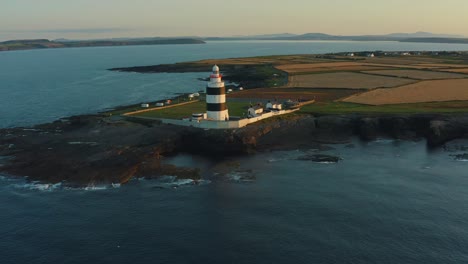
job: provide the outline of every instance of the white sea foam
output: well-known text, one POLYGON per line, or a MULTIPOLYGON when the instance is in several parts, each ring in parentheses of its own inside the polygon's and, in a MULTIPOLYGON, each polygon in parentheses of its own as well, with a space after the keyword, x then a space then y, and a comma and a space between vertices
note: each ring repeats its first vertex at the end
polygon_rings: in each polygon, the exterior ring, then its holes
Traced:
POLYGON ((109 187, 109 185, 89 185, 82 189, 84 190, 87 191, 98 191, 107 190, 109 187))
POLYGON ((179 179, 175 176, 163 176, 159 178, 154 180, 153 180, 147 182, 156 183, 152 186, 154 187, 164 189, 173 188, 177 188, 181 187, 199 185, 204 185, 212 183, 210 182, 212 181, 204 180, 183 179, 179 179))
POLYGON ((26 189, 38 191, 52 191, 60 189, 62 187, 62 183, 51 184, 45 183, 36 182, 33 182, 29 183, 21 183, 23 184, 18 183, 13 185, 14 187, 22 189, 26 189))
POLYGON ((387 144, 392 143, 398 140, 393 139, 383 138, 376 138, 378 139, 369 142, 370 144, 374 143, 375 144, 387 144))
POLYGON ((231 181, 238 182, 253 182, 255 178, 252 174, 251 172, 239 171, 234 171, 227 174, 226 175, 227 179, 231 181))
POLYGON ((314 163, 323 164, 336 164, 339 162, 325 161, 314 161, 314 163))
POLYGON ((95 146, 99 144, 96 142, 68 142, 69 145, 86 145, 95 146))
POLYGON ((45 192, 62 191, 98 191, 121 188, 121 184, 117 183, 118 184, 98 185, 89 185, 85 187, 78 187, 68 186, 63 183, 55 183, 57 184, 39 182, 37 181, 32 182, 28 182, 24 179, 13 178, 8 176, 0 175, 0 180, 6 182, 6 186, 10 186, 17 189, 29 190, 45 192))
POLYGON ((288 160, 286 159, 282 158, 284 159, 278 158, 272 158, 274 159, 270 159, 266 160, 270 163, 273 163, 288 160))
POLYGON ((179 179, 181 180, 177 180, 172 183, 173 185, 180 186, 187 185, 191 185, 195 184, 195 181, 191 179, 179 179))

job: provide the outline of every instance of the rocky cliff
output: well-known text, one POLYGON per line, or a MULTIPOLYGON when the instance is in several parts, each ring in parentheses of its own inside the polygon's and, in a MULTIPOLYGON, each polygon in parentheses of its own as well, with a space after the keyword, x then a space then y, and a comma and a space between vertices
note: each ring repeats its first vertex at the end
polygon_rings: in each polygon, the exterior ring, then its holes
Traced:
POLYGON ((40 125, 30 128, 0 129, 0 157, 0 172, 17 176, 27 176, 28 179, 54 183, 61 182, 71 185, 87 185, 91 183, 125 183, 134 177, 157 177, 163 175, 173 175, 183 178, 199 178, 199 172, 193 168, 180 168, 164 163, 164 156, 183 152, 194 153, 216 158, 222 158, 232 155, 243 155, 261 151, 303 148, 320 148, 322 143, 344 143, 357 136, 364 140, 373 140, 379 137, 387 137, 408 140, 426 138, 430 147, 436 147, 456 138, 468 137, 468 115, 400 115, 390 116, 334 115, 326 116, 294 115, 266 121, 237 130, 207 130, 167 125, 163 125, 157 122, 132 122, 125 120, 117 120, 97 115, 72 117, 49 124, 40 125))

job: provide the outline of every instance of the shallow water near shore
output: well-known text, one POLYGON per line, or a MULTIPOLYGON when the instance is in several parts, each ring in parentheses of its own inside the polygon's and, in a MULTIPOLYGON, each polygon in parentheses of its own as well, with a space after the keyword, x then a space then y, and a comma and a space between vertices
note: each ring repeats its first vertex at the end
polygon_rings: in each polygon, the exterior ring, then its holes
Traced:
POLYGON ((158 180, 136 180, 126 185, 94 189, 66 189, 59 186, 44 189, 22 186, 18 179, 0 178, 0 233, 3 238, 0 242, 1 263, 73 263, 94 262, 131 263, 407 263, 468 263, 468 184, 467 163, 455 160, 451 155, 463 153, 460 149, 428 151, 424 141, 415 142, 387 140, 366 143, 356 141, 351 145, 332 145, 329 151, 299 150, 262 153, 255 155, 230 159, 220 165, 200 157, 184 155, 168 158, 173 164, 200 167, 206 176, 218 170, 225 172, 198 185, 188 181, 177 183, 171 176, 158 180), (340 156, 342 160, 337 163, 326 164, 295 160, 305 153, 321 153, 340 156))

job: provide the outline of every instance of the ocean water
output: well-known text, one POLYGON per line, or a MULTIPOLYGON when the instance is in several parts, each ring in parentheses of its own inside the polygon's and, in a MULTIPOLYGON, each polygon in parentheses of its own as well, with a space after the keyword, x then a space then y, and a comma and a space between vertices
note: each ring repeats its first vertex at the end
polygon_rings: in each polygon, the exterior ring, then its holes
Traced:
MULTIPOLYGON (((225 160, 226 174, 214 175, 220 165, 203 157, 180 155, 166 160, 176 165, 202 168, 204 180, 197 184, 190 180, 177 180, 170 176, 157 180, 136 180, 127 185, 102 185, 73 189, 59 184, 31 183, 22 179, 0 176, 0 264, 29 263, 355 263, 468 263, 468 162, 455 159, 453 155, 464 151, 427 150, 424 141, 412 142, 381 139, 370 143, 355 142, 351 145, 331 145, 332 149, 323 153, 340 156, 344 159, 335 165, 295 160, 305 152, 299 150, 265 153, 225 160)), ((108 72, 106 68, 167 63, 201 59, 265 55, 370 50, 468 50, 468 45, 399 43, 395 42, 249 42, 211 42, 205 45, 187 45, 41 50, 0 53, 0 127, 37 124, 73 114, 89 113, 119 105, 163 98, 178 92, 196 91, 205 85, 195 79, 202 74, 141 74, 108 72)), ((315 149, 305 153, 317 153, 315 149)))
MULTIPOLYGON (((3 178, 0 182, 0 259, 2 264, 19 263, 448 263, 468 263, 468 184, 467 163, 455 160, 445 151, 428 152, 423 141, 415 142, 382 140, 366 144, 355 142, 353 147, 338 145, 325 153, 341 156, 343 160, 336 164, 324 164, 294 160, 304 152, 292 151, 267 153, 229 160, 240 167, 222 176, 195 186, 192 181, 175 181, 170 177, 157 181, 134 181, 124 186, 97 186, 84 189, 67 189, 57 185, 26 184, 21 180, 3 178)), ((179 156, 168 160, 175 164, 201 167, 208 175, 213 162, 194 156, 179 156)))
POLYGON ((108 68, 163 64, 213 58, 222 58, 288 54, 312 54, 351 51, 384 50, 388 51, 427 50, 468 50, 468 44, 437 44, 385 42, 321 41, 223 41, 218 42, 209 42, 204 45, 169 45, 85 48, 35 50, 8 52, 0 52, 0 128, 18 126, 26 126, 53 121, 59 118, 77 114, 90 113, 117 106, 166 98, 180 92, 194 92, 204 88, 206 84, 196 79, 209 75, 201 73, 169 74, 145 74, 109 72, 108 68))

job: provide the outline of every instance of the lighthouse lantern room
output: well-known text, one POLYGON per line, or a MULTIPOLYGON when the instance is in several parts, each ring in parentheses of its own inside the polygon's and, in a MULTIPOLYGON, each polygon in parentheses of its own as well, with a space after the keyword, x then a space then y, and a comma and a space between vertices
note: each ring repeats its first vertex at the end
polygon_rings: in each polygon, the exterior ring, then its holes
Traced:
POLYGON ((222 121, 229 121, 229 116, 228 111, 226 103, 226 91, 224 83, 222 80, 222 76, 220 73, 219 67, 217 65, 213 65, 212 73, 210 76, 210 80, 207 85, 206 95, 207 111, 207 117, 209 120, 222 121))

